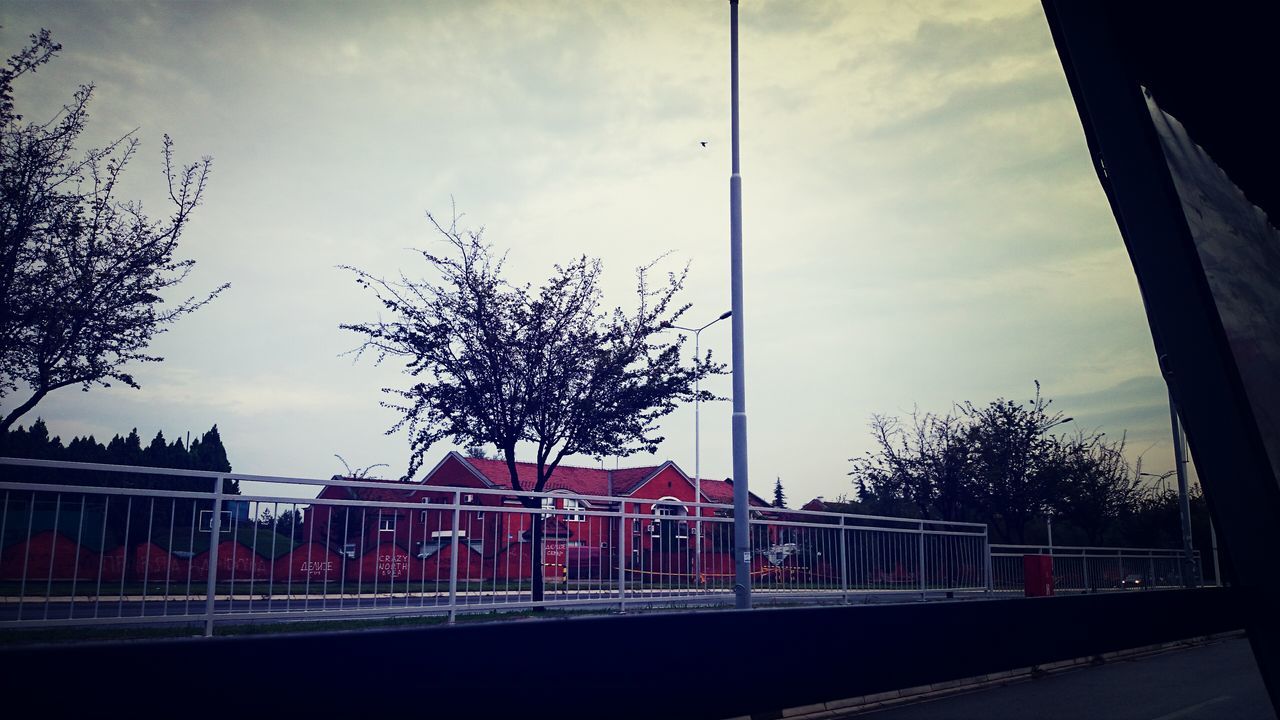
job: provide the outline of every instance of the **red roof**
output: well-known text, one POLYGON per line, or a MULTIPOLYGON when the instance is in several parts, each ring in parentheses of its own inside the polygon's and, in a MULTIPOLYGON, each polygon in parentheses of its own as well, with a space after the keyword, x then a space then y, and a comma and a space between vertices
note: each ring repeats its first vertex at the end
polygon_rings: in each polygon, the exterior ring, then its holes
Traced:
POLYGON ((700 482, 703 495, 707 497, 709 502, 726 503, 731 505, 734 501, 732 484, 721 480, 702 479, 700 482))
MULTIPOLYGON (((564 490, 577 494, 613 497, 629 495, 663 467, 663 465, 610 470, 560 465, 556 468, 543 491, 564 490)), ((469 464, 489 482, 498 487, 511 488, 509 471, 505 461, 464 457, 456 454, 457 459, 469 464)), ((708 502, 733 504, 733 488, 731 483, 720 480, 702 479, 701 489, 708 502)), ((532 463, 516 462, 517 474, 522 490, 532 490, 536 482, 536 465, 532 463)), ((749 500, 753 506, 766 507, 767 503, 752 493, 749 500)), ((671 463, 676 470, 683 473, 675 464, 671 463)))
MULTIPOLYGON (((714 480, 703 478, 701 482, 701 488, 703 495, 707 497, 709 502, 727 504, 732 504, 734 500, 732 483, 720 480, 714 480)), ((749 505, 760 507, 767 507, 767 503, 753 493, 749 493, 749 505)))
MULTIPOLYGON (((662 466, 654 466, 613 470, 559 465, 544 488, 544 492, 563 490, 582 495, 612 496, 625 495, 655 473, 662 466)), ((505 461, 473 458, 465 458, 459 455, 459 459, 469 464, 496 487, 511 488, 509 471, 505 461)), ((522 490, 531 491, 536 484, 536 464, 517 462, 517 474, 522 490)))
POLYGON ((661 466, 650 467, 619 469, 612 471, 613 495, 628 495, 655 473, 661 466))

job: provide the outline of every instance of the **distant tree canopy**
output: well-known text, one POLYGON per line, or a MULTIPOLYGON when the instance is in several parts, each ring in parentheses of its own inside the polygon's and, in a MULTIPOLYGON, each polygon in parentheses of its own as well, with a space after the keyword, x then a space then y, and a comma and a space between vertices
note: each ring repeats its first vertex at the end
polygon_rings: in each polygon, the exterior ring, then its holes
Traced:
POLYGON ((776 480, 774 489, 772 506, 778 508, 786 508, 786 496, 779 476, 776 480))
POLYGON ((1173 534, 1147 516, 1167 512, 1168 493, 1142 481, 1141 460, 1131 465, 1125 457, 1125 437, 1109 441, 1103 433, 1082 431, 1056 434, 1049 431, 1071 420, 1050 408, 1052 401, 1041 396, 1038 382, 1034 398, 1024 403, 999 398, 983 406, 966 401, 944 414, 914 412, 905 419, 875 414, 870 425, 876 448, 850 461, 860 507, 873 513, 988 523, 995 542, 1020 543, 1044 539, 1046 515, 1053 514, 1055 539, 1061 543, 1177 546, 1177 515, 1173 514, 1173 534))
MULTIPOLYGON (((216 425, 186 444, 181 436, 169 443, 161 431, 144 447, 136 428, 123 437, 117 434, 105 445, 92 436, 74 437, 64 445, 60 436, 51 436, 45 422, 38 418, 28 430, 21 426, 0 433, 0 456, 48 460, 224 472, 230 472, 232 468, 216 425)), ((163 478, 158 476, 120 474, 130 479, 129 487, 162 487, 166 489, 185 489, 166 484, 135 484, 148 477, 163 478)), ((228 480, 228 489, 238 493, 238 483, 228 480)), ((208 481, 199 480, 200 489, 207 489, 208 481)), ((101 477, 110 478, 112 474, 100 473, 101 477)))
MULTIPOLYGON (((175 475, 16 466, 1 466, 7 480, 86 487, 147 489, 203 493, 203 498, 161 498, 67 491, 56 492, 13 492, 6 524, 8 541, 27 532, 29 518, 34 518, 33 531, 46 529, 60 516, 68 526, 62 529, 72 538, 78 533, 73 520, 81 510, 96 518, 105 539, 130 546, 146 540, 155 528, 190 528, 199 520, 199 513, 212 510, 212 498, 207 495, 214 487, 210 478, 175 475), (30 517, 18 506, 29 500, 41 511, 30 517)), ((144 447, 136 428, 124 436, 117 434, 104 445, 93 436, 73 437, 65 446, 59 436, 51 436, 44 420, 38 419, 30 426, 0 432, 0 456, 60 461, 221 472, 230 472, 232 467, 216 425, 186 444, 181 437, 169 443, 161 431, 144 447)), ((238 480, 222 479, 224 495, 240 495, 238 480)))
POLYGON ((0 432, 7 430, 51 392, 74 385, 85 389, 114 382, 139 387, 126 365, 136 362, 160 362, 163 358, 146 353, 151 340, 178 319, 208 303, 228 286, 171 303, 162 296, 185 281, 195 262, 175 258, 179 239, 203 195, 212 160, 208 158, 185 166, 175 167, 171 140, 165 135, 162 148, 162 169, 170 207, 161 221, 144 214, 141 202, 121 200, 118 185, 140 142, 130 133, 102 147, 79 152, 75 145, 86 127, 93 86, 81 86, 58 114, 43 122, 25 122, 14 106, 13 82, 50 61, 61 48, 44 29, 0 68, 0 405, 0 432))

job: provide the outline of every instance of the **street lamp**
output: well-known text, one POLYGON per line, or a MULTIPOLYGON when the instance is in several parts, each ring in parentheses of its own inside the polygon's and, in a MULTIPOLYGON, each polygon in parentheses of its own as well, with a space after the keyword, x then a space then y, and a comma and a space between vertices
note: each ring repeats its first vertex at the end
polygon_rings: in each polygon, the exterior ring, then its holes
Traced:
POLYGON ((1143 472, 1139 472, 1139 477, 1152 477, 1159 484, 1161 492, 1166 491, 1169 477, 1173 475, 1175 471, 1166 471, 1168 472, 1157 474, 1158 473, 1143 472))
POLYGON ((1040 429, 1040 433, 1046 432, 1050 429, 1059 425, 1074 422, 1074 417, 1066 417, 1052 422, 1040 429))
MULTIPOLYGON (((1054 553, 1053 540, 1052 521, 1053 513, 1052 509, 1046 509, 1045 513, 1048 542, 1048 549, 1051 560, 1051 568, 1052 566, 1052 560, 1054 553)), ((1074 422, 1074 417, 1065 417, 1046 425, 1040 429, 1041 434, 1056 426, 1072 422, 1074 422)))
MULTIPOLYGON (((700 396, 700 388, 699 379, 695 376, 695 503, 700 503, 702 499, 700 487, 700 421, 699 416, 700 396)), ((700 333, 704 330, 718 322, 732 316, 732 311, 726 311, 715 319, 696 329, 674 325, 669 325, 671 329, 694 333, 695 339, 695 362, 700 356, 700 333)), ((696 508, 697 517, 696 526, 695 574, 699 583, 703 582, 701 558, 702 551, 701 506, 696 508)))

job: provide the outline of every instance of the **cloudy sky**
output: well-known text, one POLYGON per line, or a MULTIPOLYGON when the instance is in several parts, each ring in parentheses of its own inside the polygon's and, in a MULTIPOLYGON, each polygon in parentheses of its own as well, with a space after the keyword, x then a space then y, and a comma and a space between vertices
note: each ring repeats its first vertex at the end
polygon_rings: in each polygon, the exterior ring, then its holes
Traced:
MULTIPOLYGON (((398 368, 343 356, 358 340, 337 325, 374 318, 378 307, 337 265, 351 264, 383 275, 424 270, 411 248, 436 244, 424 212, 448 216, 452 203, 499 248, 509 248, 513 279, 539 281, 558 262, 583 253, 603 258, 609 302, 630 304, 634 268, 667 251, 670 270, 690 263, 687 322, 700 325, 728 308, 729 33, 727 3, 720 0, 665 2, 107 3, 0 0, 0 46, 9 55, 42 26, 65 46, 59 59, 17 85, 19 110, 32 119, 53 113, 81 82, 97 84, 88 143, 101 143, 136 128, 144 147, 129 176, 129 192, 159 214, 161 134, 173 135, 180 158, 215 158, 207 199, 184 238, 184 254, 199 261, 188 292, 232 283, 223 297, 156 340, 165 363, 136 368, 143 389, 63 389, 34 410, 59 434, 198 433, 217 423, 237 471, 325 477, 342 469, 335 452, 357 466, 384 462, 403 471, 408 440, 382 434, 395 418, 379 405, 381 386, 404 384, 398 368)), ((744 0, 741 12, 742 158, 744 189, 746 368, 752 488, 763 496, 780 476, 792 502, 850 492, 848 459, 869 449, 869 415, 947 409, 956 401, 1031 397, 1034 379, 1079 426, 1127 436, 1153 472, 1172 468, 1167 403, 1131 265, 1087 154, 1081 128, 1039 2, 803 2, 744 0)), ((702 408, 703 476, 721 478, 730 474, 730 407, 721 402, 702 408)), ((660 456, 693 471, 693 411, 687 407, 668 417, 660 456)), ((729 323, 704 331, 702 344, 728 360, 729 323)), ((709 385, 727 396, 727 377, 709 385)))

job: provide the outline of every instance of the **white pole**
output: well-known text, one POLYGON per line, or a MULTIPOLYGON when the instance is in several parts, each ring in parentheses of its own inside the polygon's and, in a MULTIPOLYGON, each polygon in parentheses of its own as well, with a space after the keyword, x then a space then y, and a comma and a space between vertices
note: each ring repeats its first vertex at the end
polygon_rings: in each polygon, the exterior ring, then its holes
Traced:
POLYGON ((748 467, 747 458, 747 419, 745 405, 743 282, 742 257, 741 184, 739 153, 738 17, 738 0, 730 0, 731 16, 731 94, 732 168, 730 180, 731 234, 732 349, 733 403, 732 428, 735 559, 736 570, 735 605, 738 609, 750 609, 751 603, 748 467))
MULTIPOLYGON (((700 503, 702 499, 700 487, 700 419, 699 411, 700 403, 699 393, 700 389, 699 380, 695 377, 695 503, 700 503)), ((702 525, 701 518, 702 510, 700 506, 695 504, 695 511, 697 515, 697 520, 695 524, 695 575, 696 581, 700 587, 703 579, 702 566, 702 525)), ((695 332, 695 361, 700 358, 700 333, 705 327, 695 332)))
MULTIPOLYGON (((695 503, 700 503, 702 500, 700 480, 700 377, 695 377, 695 503)), ((696 508, 695 534, 696 541, 695 558, 695 570, 698 583, 702 583, 702 523, 701 518, 702 508, 696 508)), ((671 324, 670 329, 693 333, 695 337, 695 363, 700 359, 700 333, 714 324, 731 316, 732 312, 726 312, 698 328, 690 328, 671 324)))

